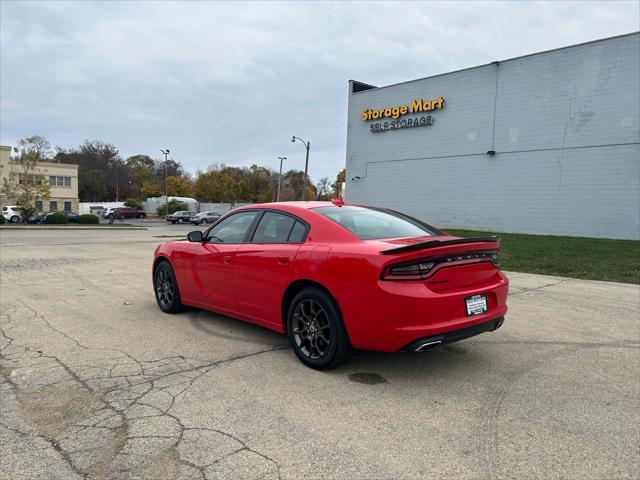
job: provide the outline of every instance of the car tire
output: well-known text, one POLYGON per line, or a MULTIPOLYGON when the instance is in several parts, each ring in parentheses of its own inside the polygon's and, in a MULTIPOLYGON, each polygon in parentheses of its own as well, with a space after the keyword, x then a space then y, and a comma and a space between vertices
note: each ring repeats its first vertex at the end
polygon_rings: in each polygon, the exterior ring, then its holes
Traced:
POLYGON ((112 214, 110 214, 106 217, 109 219, 113 219, 114 217, 114 215, 112 214))
POLYGON ((157 265, 154 271, 153 281, 154 291, 159 308, 165 313, 177 313, 183 310, 178 284, 172 267, 168 261, 160 261, 157 265))
POLYGON ((175 222, 177 221, 173 220, 170 222, 175 225, 177 223, 175 222))
POLYGON ((16 224, 20 222, 20 217, 16 215, 15 215, 10 218, 10 223, 16 223, 16 224))
POLYGON ((295 296, 290 305, 287 316, 287 335, 293 351, 302 363, 311 368, 319 370, 325 370, 337 367, 350 356, 352 349, 339 309, 334 299, 322 289, 314 287, 309 287, 302 290, 295 296))
POLYGON ((208 221, 205 219, 204 219, 200 221, 200 225, 207 225, 208 221))

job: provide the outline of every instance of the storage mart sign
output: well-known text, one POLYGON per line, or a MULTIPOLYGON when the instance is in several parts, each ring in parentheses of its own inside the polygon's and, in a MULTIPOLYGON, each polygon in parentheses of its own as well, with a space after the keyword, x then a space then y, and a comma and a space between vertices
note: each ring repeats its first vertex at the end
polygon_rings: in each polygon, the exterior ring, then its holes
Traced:
POLYGON ((429 126, 433 124, 433 117, 430 115, 423 115, 410 118, 400 118, 405 115, 429 112, 442 109, 444 106, 445 100, 442 96, 432 100, 415 99, 408 105, 401 105, 376 109, 364 108, 361 115, 362 121, 381 120, 388 119, 390 120, 377 122, 370 124, 370 129, 372 133, 376 133, 403 128, 408 128, 420 126, 429 126))

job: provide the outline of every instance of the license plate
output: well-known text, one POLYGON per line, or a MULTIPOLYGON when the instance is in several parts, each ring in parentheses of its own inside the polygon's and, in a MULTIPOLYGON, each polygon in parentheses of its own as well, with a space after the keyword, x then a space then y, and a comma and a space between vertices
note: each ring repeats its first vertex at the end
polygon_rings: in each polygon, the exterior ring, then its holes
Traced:
POLYGON ((481 314, 487 311, 487 299, 485 295, 481 294, 465 298, 467 315, 470 316, 474 315, 481 314))

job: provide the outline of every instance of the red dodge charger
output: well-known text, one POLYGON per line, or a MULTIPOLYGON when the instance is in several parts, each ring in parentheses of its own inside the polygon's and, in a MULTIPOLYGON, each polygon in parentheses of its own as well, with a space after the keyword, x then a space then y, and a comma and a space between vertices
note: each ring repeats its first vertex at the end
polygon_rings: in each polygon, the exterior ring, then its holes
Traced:
POLYGON ((188 240, 162 243, 156 248, 153 266, 153 283, 158 306, 166 313, 178 312, 185 306, 207 309, 254 323, 286 334, 296 355, 307 366, 318 369, 332 368, 346 359, 352 348, 389 352, 400 351, 422 351, 499 328, 507 311, 508 280, 498 267, 499 238, 457 238, 414 218, 388 209, 358 205, 347 205, 338 199, 331 202, 288 202, 253 205, 236 209, 222 217, 206 230, 189 233, 188 240))

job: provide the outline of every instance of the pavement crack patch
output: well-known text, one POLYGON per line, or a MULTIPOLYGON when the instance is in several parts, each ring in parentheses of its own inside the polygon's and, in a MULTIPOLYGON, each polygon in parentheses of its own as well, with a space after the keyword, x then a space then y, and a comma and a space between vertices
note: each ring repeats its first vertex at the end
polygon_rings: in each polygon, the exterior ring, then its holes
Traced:
POLYGON ((287 346, 278 346, 210 362, 180 355, 141 360, 121 350, 87 346, 56 327, 35 309, 19 300, 19 305, 3 307, 0 331, 0 374, 13 392, 16 404, 2 417, 2 427, 25 439, 41 439, 80 478, 123 478, 131 476, 154 478, 154 472, 161 471, 166 474, 192 468, 203 479, 213 476, 234 476, 240 467, 268 476, 280 478, 280 466, 274 459, 223 430, 188 429, 173 411, 176 400, 211 370, 231 363, 285 349, 287 346), (52 332, 73 345, 72 360, 47 352, 47 346, 34 346, 34 334, 41 334, 38 329, 52 332), (216 435, 223 450, 208 452, 211 444, 205 435, 216 435), (194 455, 193 450, 203 451, 213 457, 206 461, 194 455))
POLYGON ((539 286, 526 289, 520 290, 514 292, 510 292, 508 296, 510 297, 533 291, 536 291, 544 289, 562 284, 568 281, 568 279, 562 279, 562 280, 555 282, 539 286))

